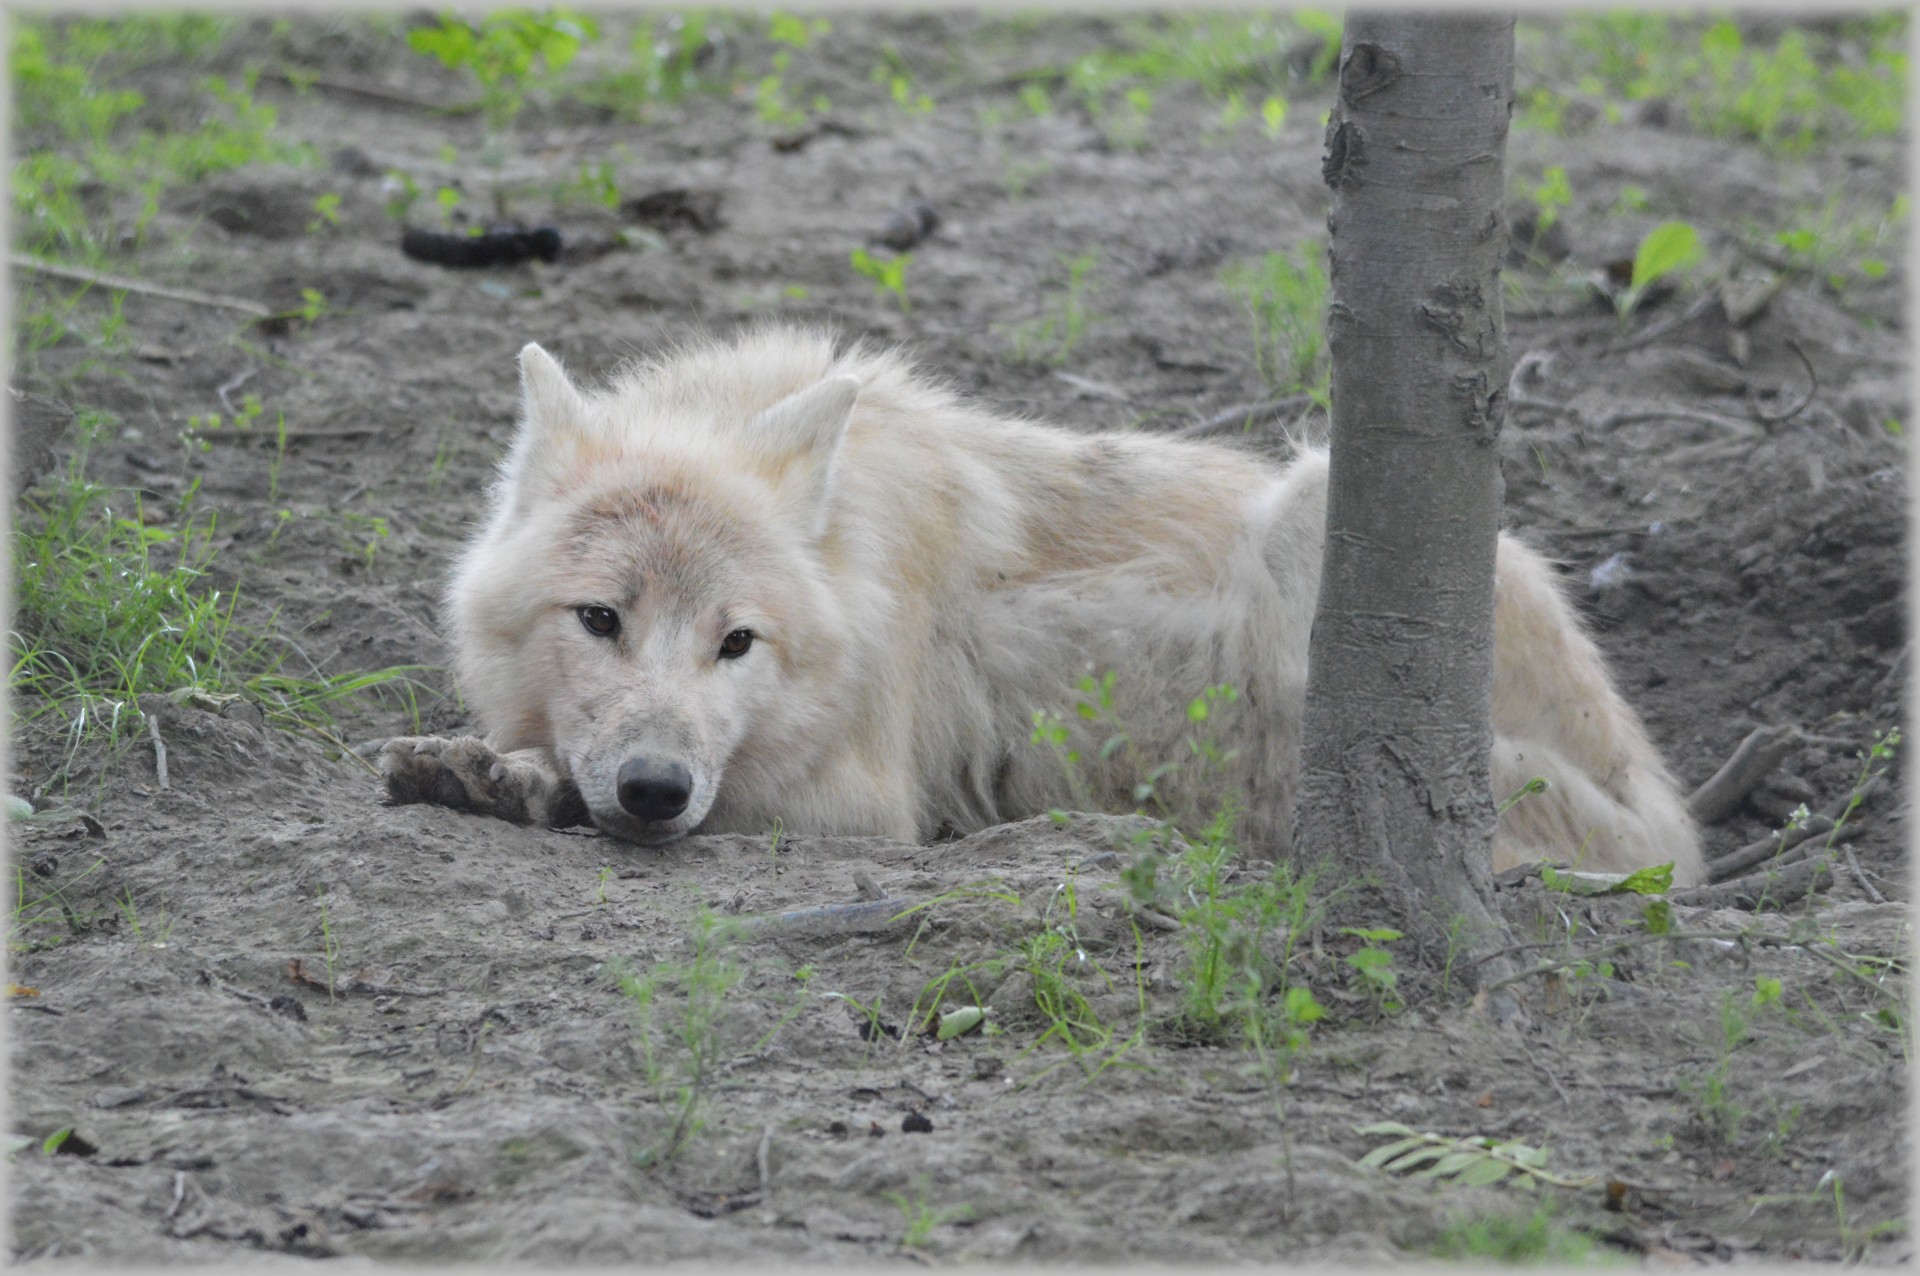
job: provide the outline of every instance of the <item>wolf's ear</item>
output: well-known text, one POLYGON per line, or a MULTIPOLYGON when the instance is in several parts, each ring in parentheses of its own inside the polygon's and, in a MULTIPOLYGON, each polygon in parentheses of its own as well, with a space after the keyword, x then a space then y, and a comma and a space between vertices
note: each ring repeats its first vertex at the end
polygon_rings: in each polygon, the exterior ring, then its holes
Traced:
POLYGON ((834 376, 786 397, 760 413, 747 425, 747 436, 757 447, 774 456, 799 455, 829 460, 846 429, 861 385, 853 376, 834 376))
POLYGON ((527 422, 540 429, 550 429, 568 424, 579 424, 585 403, 556 360, 536 343, 528 343, 519 355, 523 400, 527 422))
POLYGON ((790 491, 805 505, 798 512, 816 538, 825 531, 827 498, 832 486, 834 459, 849 422, 861 384, 855 377, 840 374, 790 395, 761 412, 748 423, 746 434, 752 445, 773 459, 799 458, 804 476, 790 491))

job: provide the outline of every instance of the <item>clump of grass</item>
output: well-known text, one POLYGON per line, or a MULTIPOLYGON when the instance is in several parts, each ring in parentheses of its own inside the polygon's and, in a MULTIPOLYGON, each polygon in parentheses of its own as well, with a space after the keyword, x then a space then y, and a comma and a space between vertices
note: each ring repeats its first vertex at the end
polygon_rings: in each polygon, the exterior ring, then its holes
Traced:
POLYGON ((60 21, 26 18, 14 23, 10 52, 18 155, 13 174, 16 244, 30 250, 89 262, 101 258, 117 243, 122 232, 138 240, 157 213, 163 192, 217 172, 263 161, 297 161, 310 157, 310 149, 275 137, 275 109, 254 100, 257 72, 234 78, 206 75, 194 83, 205 104, 195 129, 167 128, 147 118, 145 96, 121 84, 130 72, 166 59, 188 68, 207 64, 225 41, 230 23, 209 17, 155 16, 60 21), (109 199, 83 199, 81 192, 96 183, 109 199))
POLYGON ((88 867, 59 881, 57 868, 40 862, 31 868, 15 863, 13 901, 7 943, 10 952, 31 952, 53 947, 90 932, 97 915, 77 908, 74 893, 106 864, 104 859, 95 859, 88 867))
MULTIPOLYGON (((1224 685, 1207 688, 1187 705, 1188 735, 1173 758, 1149 758, 1116 713, 1115 674, 1082 680, 1072 719, 1044 712, 1036 714, 1034 742, 1056 752, 1077 800, 1089 798, 1088 773, 1099 766, 1133 774, 1133 799, 1157 822, 1135 836, 1135 860, 1121 875, 1135 906, 1177 921, 1188 952, 1174 979, 1183 993, 1177 1028, 1188 1039, 1243 1043, 1255 1052, 1272 1078, 1285 1078, 1291 1057, 1306 1045, 1309 1027, 1325 1014, 1309 987, 1292 977, 1295 944, 1325 916, 1316 873, 1282 861, 1257 874, 1244 871, 1237 834, 1239 812, 1231 797, 1209 797, 1230 757, 1216 740, 1219 715, 1240 701, 1237 690, 1224 685)), ((1355 967, 1357 978, 1373 975, 1384 999, 1392 990, 1384 969, 1355 967)))
POLYGON ((1328 284, 1322 246, 1312 242, 1290 253, 1269 253, 1256 260, 1235 263, 1222 271, 1222 282, 1245 310, 1251 323, 1256 371, 1272 392, 1279 394, 1305 393, 1323 409, 1329 404, 1331 365, 1325 337, 1325 318, 1328 284))
POLYGON ((1189 85, 1222 109, 1229 129, 1250 116, 1249 98, 1260 98, 1259 117, 1270 135, 1278 132, 1287 115, 1286 91, 1291 71, 1275 53, 1311 34, 1322 37, 1321 49, 1303 69, 1306 82, 1317 82, 1329 72, 1339 49, 1340 19, 1319 10, 1297 10, 1283 18, 1266 14, 1174 14, 1120 20, 1110 43, 1075 60, 1063 73, 1067 93, 1077 101, 1113 148, 1136 149, 1144 146, 1157 97, 1189 85))
MULTIPOLYGON (((1521 85, 1519 124, 1560 131, 1568 99, 1558 86, 1570 85, 1583 95, 1635 102, 1662 99, 1678 104, 1694 127, 1712 136, 1751 139, 1777 155, 1800 155, 1829 140, 1895 135, 1902 126, 1906 96, 1908 15, 1898 10, 1853 18, 1831 33, 1790 28, 1769 39, 1754 38, 1733 20, 1624 9, 1568 17, 1556 35, 1530 28, 1522 36, 1523 59, 1542 49, 1541 85, 1521 85)), ((1608 102, 1603 112, 1610 122, 1624 118, 1617 101, 1608 102)))
POLYGON ((88 446, 107 418, 84 412, 76 423, 81 445, 62 475, 19 501, 11 541, 14 620, 8 639, 15 720, 27 724, 54 718, 68 739, 67 764, 87 742, 119 743, 140 721, 136 703, 142 694, 193 692, 207 697, 250 697, 279 725, 323 727, 336 703, 365 692, 392 693, 413 707, 417 665, 349 675, 293 674, 283 668, 298 649, 254 608, 243 608, 239 587, 226 591, 211 585, 217 514, 196 508, 190 494, 176 511, 153 510, 135 492, 103 486, 86 477, 88 446))
POLYGON ((1437 1257, 1452 1260, 1524 1264, 1589 1265, 1597 1258, 1593 1239, 1559 1221, 1555 1207, 1543 1200, 1527 1211, 1470 1217, 1449 1224, 1434 1243, 1433 1252, 1437 1257))

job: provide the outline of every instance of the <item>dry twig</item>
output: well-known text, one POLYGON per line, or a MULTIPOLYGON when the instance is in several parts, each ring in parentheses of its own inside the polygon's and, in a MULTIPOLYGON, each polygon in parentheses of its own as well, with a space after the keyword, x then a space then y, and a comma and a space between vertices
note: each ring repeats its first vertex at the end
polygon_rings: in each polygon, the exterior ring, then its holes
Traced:
POLYGON ((154 747, 158 790, 166 791, 170 788, 166 747, 160 735, 157 714, 145 715, 150 736, 154 747))
POLYGON ((1809 358, 1796 340, 1788 339, 1787 344, 1799 359, 1808 376, 1808 384, 1804 395, 1794 406, 1782 412, 1772 414, 1761 412, 1755 414, 1757 420, 1769 425, 1777 425, 1797 417, 1812 402, 1818 387, 1817 374, 1809 358))
POLYGON ((1251 430, 1303 410, 1313 402, 1308 394, 1295 394, 1284 398, 1260 403, 1236 405, 1194 424, 1173 432, 1176 438, 1203 438, 1251 430))
POLYGON ((154 284, 135 279, 42 260, 20 252, 13 252, 10 258, 12 266, 56 278, 200 306, 236 311, 258 319, 270 319, 274 314, 265 305, 246 299, 154 284))

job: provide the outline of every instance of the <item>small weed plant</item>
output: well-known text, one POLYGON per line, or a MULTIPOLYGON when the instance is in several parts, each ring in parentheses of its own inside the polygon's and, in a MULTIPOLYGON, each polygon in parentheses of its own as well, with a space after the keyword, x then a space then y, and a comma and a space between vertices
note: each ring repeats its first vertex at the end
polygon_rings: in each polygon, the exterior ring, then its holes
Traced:
POLYGON ((936 1207, 930 1204, 928 1197, 928 1183, 925 1174, 914 1179, 912 1195, 888 1192, 885 1197, 900 1210, 904 1226, 900 1244, 912 1248, 931 1246, 934 1230, 945 1223, 971 1218, 975 1212, 970 1205, 936 1207))
MULTIPOLYGON (((807 124, 809 109, 797 103, 789 78, 795 53, 809 48, 815 39, 830 32, 831 24, 824 18, 805 19, 789 13, 775 12, 768 17, 766 37, 775 45, 768 73, 753 84, 753 99, 761 122, 774 127, 796 129, 807 124)), ((810 103, 812 114, 822 114, 831 109, 831 101, 823 94, 815 94, 810 103)))
POLYGON ((717 46, 726 39, 735 20, 725 13, 691 10, 674 13, 636 16, 628 45, 629 58, 625 67, 590 75, 567 90, 580 101, 606 109, 624 122, 644 122, 655 117, 660 107, 679 103, 694 93, 719 91, 726 85, 705 70, 717 46))
MULTIPOLYGON (((497 138, 506 132, 523 109, 530 91, 557 76, 587 44, 598 39, 598 27, 591 19, 563 8, 545 10, 513 9, 493 11, 475 21, 451 12, 442 14, 438 26, 418 28, 408 35, 408 47, 452 69, 467 69, 481 89, 480 106, 491 135, 497 138)), ((497 166, 499 153, 490 161, 497 166)))
POLYGON ((1065 276, 1056 284, 1044 313, 1015 327, 1011 333, 1016 359, 1023 363, 1048 365, 1058 367, 1064 365, 1090 325, 1099 319, 1089 308, 1088 299, 1092 289, 1090 280, 1098 264, 1098 254, 1091 251, 1070 259, 1061 258, 1065 276))
POLYGON ((1649 288, 1660 281, 1689 269, 1699 263, 1703 256, 1698 231, 1689 222, 1671 221, 1657 226, 1642 239, 1635 253, 1629 286, 1615 297, 1616 309, 1623 320, 1637 310, 1649 288))
POLYGON ((891 296, 903 314, 911 312, 905 273, 912 259, 911 253, 901 253, 889 258, 882 258, 863 249, 854 249, 850 256, 850 265, 856 273, 872 282, 877 299, 882 301, 891 296))
POLYGON ((1222 272, 1222 282, 1246 312, 1251 325, 1256 371, 1272 392, 1279 394, 1304 393, 1323 408, 1329 405, 1331 366, 1325 338, 1325 317, 1328 283, 1323 261, 1324 248, 1312 242, 1290 253, 1270 253, 1254 261, 1236 263, 1222 272))
POLYGON ((1744 999, 1731 992, 1723 995, 1718 1017, 1717 1057, 1714 1063, 1678 1080, 1675 1087, 1692 1100, 1699 1119, 1714 1140, 1726 1148, 1735 1147, 1749 1111, 1735 1096, 1732 1082, 1734 1058, 1750 1038, 1757 1019, 1781 1002, 1782 981, 1762 976, 1756 979, 1754 991, 1744 999))
POLYGON ((693 919, 687 940, 689 955, 683 959, 656 962, 646 973, 618 972, 618 987, 632 1000, 647 1082, 669 1121, 664 1135, 634 1158, 643 1165, 667 1165, 676 1160, 707 1123, 711 1092, 718 1069, 742 1055, 758 1053, 807 1005, 807 986, 813 974, 811 967, 793 972, 800 989, 794 1003, 761 1037, 743 1051, 738 1047, 737 1021, 728 1016, 730 999, 747 972, 730 954, 726 923, 704 908, 693 919))

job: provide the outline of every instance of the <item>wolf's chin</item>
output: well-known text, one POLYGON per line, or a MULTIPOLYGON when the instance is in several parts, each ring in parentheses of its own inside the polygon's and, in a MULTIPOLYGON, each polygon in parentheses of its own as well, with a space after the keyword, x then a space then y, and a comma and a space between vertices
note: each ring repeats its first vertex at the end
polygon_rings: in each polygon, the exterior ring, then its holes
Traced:
POLYGON ((624 815, 616 818, 604 818, 596 814, 593 818, 593 823, 603 834, 625 842, 652 847, 662 846, 684 839, 693 831, 692 827, 672 827, 657 829, 649 825, 639 824, 624 815))

